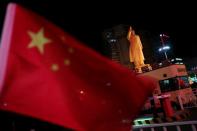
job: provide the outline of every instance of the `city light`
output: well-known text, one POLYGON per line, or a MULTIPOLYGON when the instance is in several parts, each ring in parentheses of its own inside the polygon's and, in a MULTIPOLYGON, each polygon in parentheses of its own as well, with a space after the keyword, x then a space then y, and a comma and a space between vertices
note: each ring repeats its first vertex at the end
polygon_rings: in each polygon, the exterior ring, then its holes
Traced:
POLYGON ((182 61, 182 58, 176 58, 176 60, 181 61, 182 61))
POLYGON ((160 48, 159 47, 159 52, 164 51, 166 51, 170 49, 170 46, 164 46, 160 48))
POLYGON ((182 64, 184 63, 182 62, 177 62, 175 64, 183 65, 182 64))
POLYGON ((169 38, 169 36, 165 34, 160 34, 160 37, 164 37, 169 38))
POLYGON ((118 40, 114 39, 110 39, 109 42, 112 43, 116 42, 118 40))

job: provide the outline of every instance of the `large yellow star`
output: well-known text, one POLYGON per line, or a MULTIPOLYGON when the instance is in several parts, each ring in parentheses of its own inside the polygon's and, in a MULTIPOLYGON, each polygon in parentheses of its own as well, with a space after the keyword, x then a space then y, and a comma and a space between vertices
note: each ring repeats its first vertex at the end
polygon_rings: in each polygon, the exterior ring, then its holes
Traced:
POLYGON ((44 52, 44 45, 49 43, 50 41, 51 43, 51 40, 45 37, 44 34, 44 30, 42 27, 37 33, 31 32, 33 31, 28 31, 28 33, 32 40, 30 44, 29 43, 28 48, 31 48, 36 47, 42 55, 44 52))

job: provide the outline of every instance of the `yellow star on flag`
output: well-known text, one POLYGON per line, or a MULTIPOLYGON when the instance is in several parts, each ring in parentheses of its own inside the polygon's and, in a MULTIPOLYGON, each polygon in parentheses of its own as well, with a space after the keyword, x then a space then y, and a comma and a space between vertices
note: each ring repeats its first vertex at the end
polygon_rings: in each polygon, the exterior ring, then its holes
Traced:
POLYGON ((68 47, 68 52, 72 54, 74 51, 74 49, 70 47, 69 49, 68 47))
POLYGON ((69 59, 65 59, 64 61, 64 65, 69 66, 70 64, 70 60, 69 59))
POLYGON ((51 70, 55 72, 59 70, 59 66, 56 64, 52 64, 51 66, 51 70))
POLYGON ((64 43, 66 39, 65 36, 61 36, 60 38, 64 43))
POLYGON ((30 44, 29 43, 28 48, 31 48, 36 47, 42 55, 44 52, 44 45, 50 43, 51 41, 51 40, 45 37, 44 34, 44 30, 42 27, 37 33, 31 32, 33 31, 28 31, 28 33, 32 40, 30 44))

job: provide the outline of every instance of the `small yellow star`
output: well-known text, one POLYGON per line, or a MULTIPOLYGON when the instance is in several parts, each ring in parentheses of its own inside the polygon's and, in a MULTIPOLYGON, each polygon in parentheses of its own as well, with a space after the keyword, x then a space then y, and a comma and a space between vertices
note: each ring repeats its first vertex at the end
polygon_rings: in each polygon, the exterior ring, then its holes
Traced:
POLYGON ((69 49, 68 47, 68 52, 70 53, 74 53, 74 49, 70 47, 69 49))
POLYGON ((51 40, 45 37, 44 34, 44 30, 42 27, 37 33, 30 31, 28 31, 28 33, 32 40, 30 44, 29 43, 28 48, 31 48, 36 47, 42 55, 44 52, 44 45, 49 43, 50 41, 51 43, 51 40))
POLYGON ((59 66, 56 64, 52 64, 51 66, 51 70, 55 72, 59 70, 59 66))
POLYGON ((69 59, 65 59, 64 61, 64 65, 69 66, 70 64, 70 60, 69 59))
POLYGON ((64 42, 66 40, 65 36, 61 36, 61 40, 64 42))

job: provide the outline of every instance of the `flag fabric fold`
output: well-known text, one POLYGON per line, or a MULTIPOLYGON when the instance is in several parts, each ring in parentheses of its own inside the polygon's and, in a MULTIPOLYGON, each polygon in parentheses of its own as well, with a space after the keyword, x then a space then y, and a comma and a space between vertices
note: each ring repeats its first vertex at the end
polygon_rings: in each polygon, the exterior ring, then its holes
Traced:
POLYGON ((35 118, 68 128, 81 131, 96 131, 121 130, 125 131, 131 129, 131 122, 137 115, 144 103, 146 99, 151 93, 155 86, 149 80, 137 78, 134 73, 118 64, 107 59, 90 49, 70 35, 64 32, 59 28, 42 17, 16 4, 11 3, 8 7, 3 32, 0 51, 0 57, 1 61, 0 66, 0 109, 17 113, 35 118))

